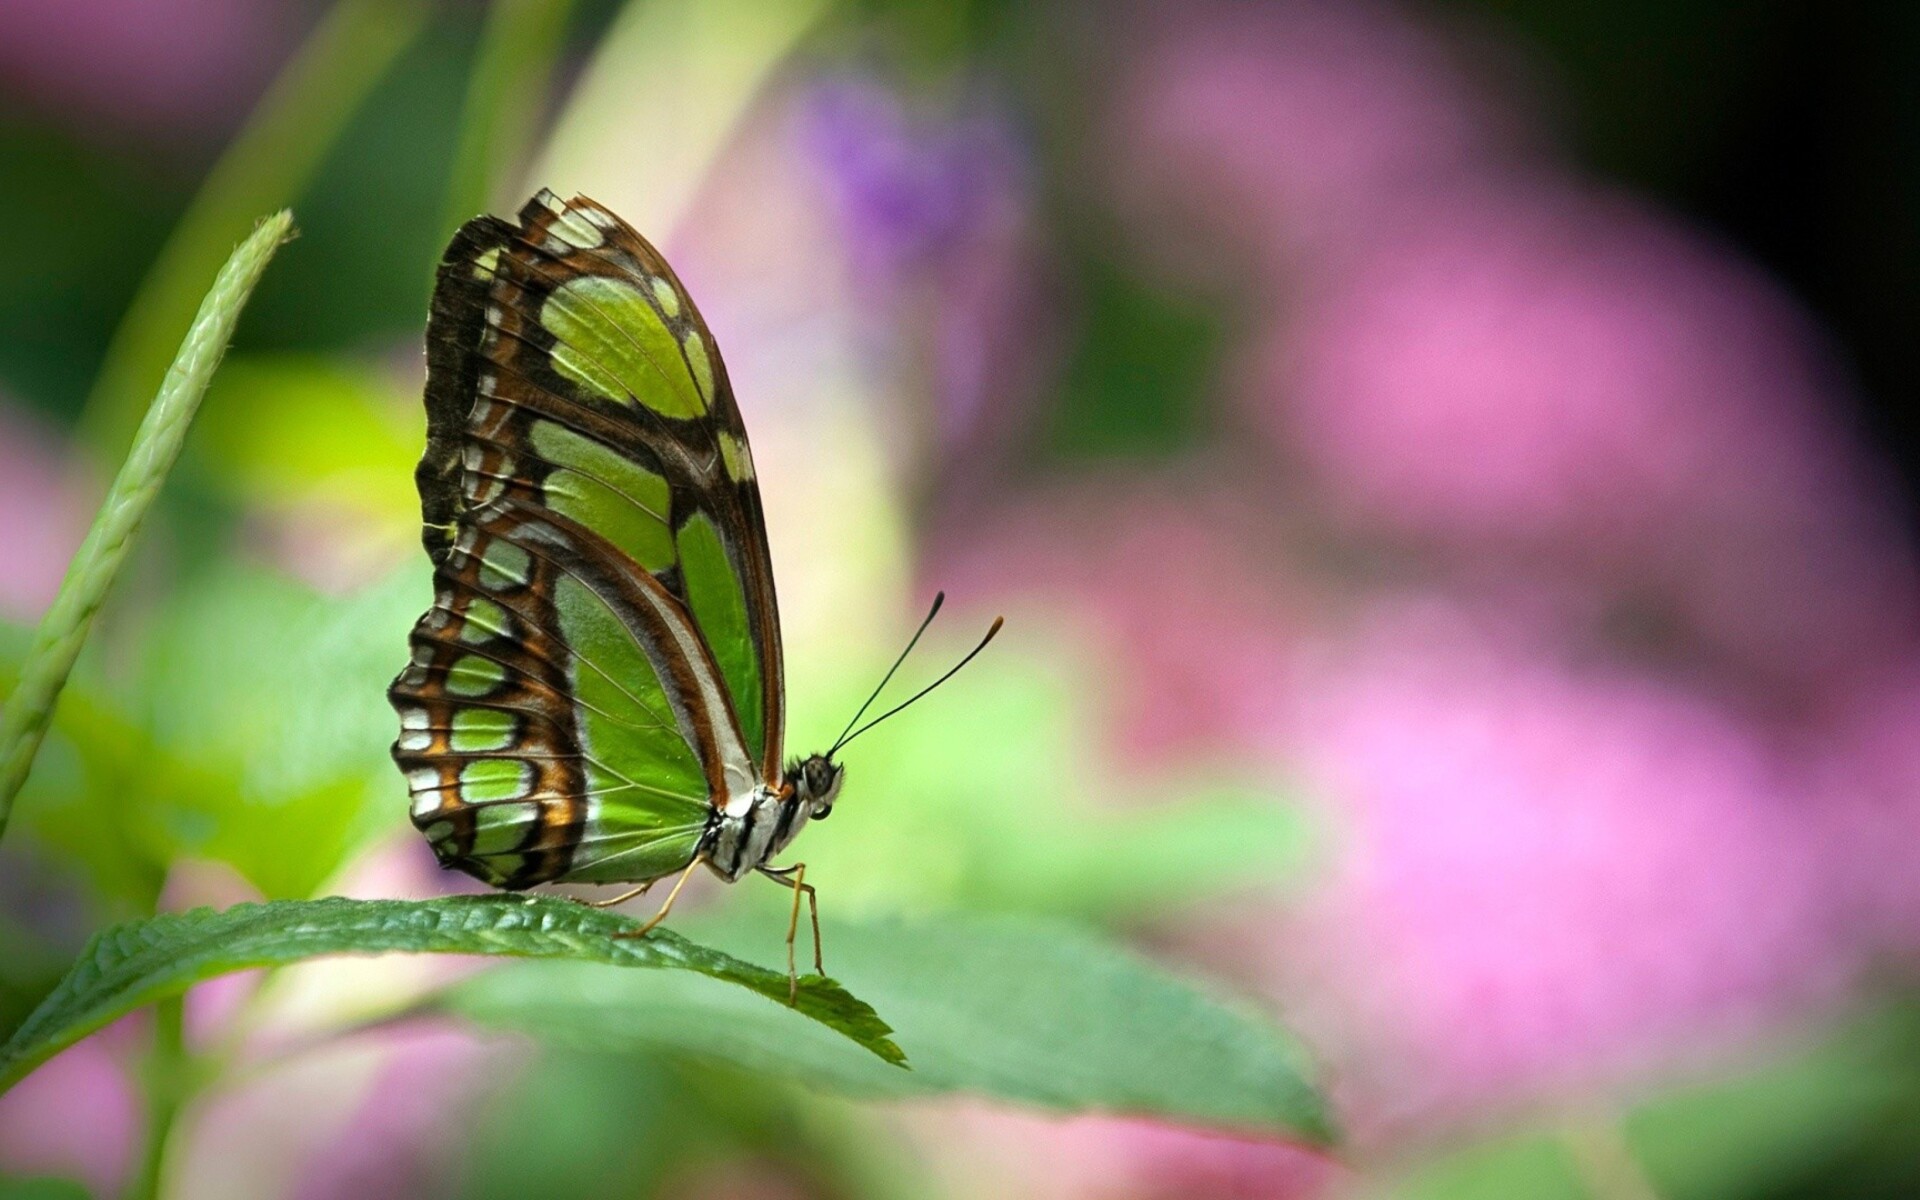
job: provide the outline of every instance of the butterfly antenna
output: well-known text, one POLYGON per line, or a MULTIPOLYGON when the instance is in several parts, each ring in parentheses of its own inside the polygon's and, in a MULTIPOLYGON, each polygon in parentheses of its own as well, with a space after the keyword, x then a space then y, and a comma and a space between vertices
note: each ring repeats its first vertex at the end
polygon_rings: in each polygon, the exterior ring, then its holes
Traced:
POLYGON ((910 654, 944 603, 944 590, 936 594, 929 611, 907 645, 868 698, 849 722, 826 756, 830 761, 836 751, 848 740, 849 734, 910 654))
POLYGON ((1003 627, 1004 617, 996 617, 983 639, 970 652, 951 668, 905 701, 895 706, 838 741, 828 757, 862 734, 921 699, 951 678, 976 657, 994 638, 1003 627))

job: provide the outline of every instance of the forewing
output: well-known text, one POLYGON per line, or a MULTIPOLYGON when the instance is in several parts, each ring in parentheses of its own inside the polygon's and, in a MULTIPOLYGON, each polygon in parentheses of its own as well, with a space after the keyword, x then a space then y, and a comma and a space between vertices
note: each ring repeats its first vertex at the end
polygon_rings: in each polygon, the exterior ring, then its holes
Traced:
POLYGON ((458 353, 462 338, 444 339, 430 351, 431 372, 479 399, 463 413, 449 400, 437 415, 430 383, 429 452, 419 468, 430 552, 441 535, 432 528, 441 514, 489 497, 486 478, 464 488, 459 482, 475 453, 507 456, 529 503, 545 506, 603 534, 685 606, 720 673, 738 731, 761 782, 779 782, 783 711, 782 662, 773 578, 751 453, 722 360, 690 297, 656 250, 615 215, 584 197, 564 205, 544 191, 522 209, 518 226, 488 217, 468 224, 449 252, 439 293, 478 352, 458 353), (512 410, 491 423, 484 419, 496 404, 512 410))
POLYGON ((504 887, 556 880, 651 879, 691 859, 714 803, 744 792, 778 770, 780 708, 778 627, 758 496, 740 419, 706 328, 659 254, 608 212, 582 199, 563 207, 544 192, 523 210, 519 225, 481 217, 459 231, 441 268, 429 330, 428 446, 417 473, 423 506, 423 540, 436 565, 436 603, 412 633, 413 658, 390 692, 403 724, 394 752, 414 792, 413 816, 445 861, 504 887))

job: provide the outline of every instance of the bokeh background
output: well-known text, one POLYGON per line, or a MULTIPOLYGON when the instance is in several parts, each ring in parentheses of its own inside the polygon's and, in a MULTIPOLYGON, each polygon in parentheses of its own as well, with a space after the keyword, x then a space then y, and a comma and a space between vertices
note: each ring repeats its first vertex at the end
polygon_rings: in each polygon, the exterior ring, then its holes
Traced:
MULTIPOLYGON (((255 215, 289 202, 303 231, 262 284, 157 518, 90 649, 0 856, 0 1018, 17 1019, 100 923, 165 907, 313 894, 428 895, 447 886, 406 821, 382 689, 429 589, 409 471, 422 443, 420 340, 433 263, 457 221, 545 186, 598 197, 664 244, 722 344, 757 449, 783 602, 797 749, 831 737, 939 587, 956 613, 929 664, 1005 611, 1005 637, 946 692, 857 746, 840 820, 808 837, 809 876, 840 914, 959 908, 1038 913, 1100 926, 1298 1029, 1320 1062, 1349 1140, 1334 1154, 1115 1117, 1064 1120, 971 1101, 861 1107, 671 1058, 577 1054, 439 1028, 331 1041, 325 1032, 449 968, 405 961, 327 965, 199 989, 189 1032, 222 1066, 180 1128, 174 1192, 199 1197, 1429 1197, 1895 1198, 1920 1191, 1920 596, 1911 501, 1920 472, 1913 324, 1920 300, 1920 9, 1892 0, 1832 6, 1797 0, 1291 0, 1270 4, 340 0, 10 0, 0 10, 0 617, 15 662, 207 278, 255 215)), ((0 1174, 49 1179, 47 1195, 116 1195, 141 1151, 139 1017, 74 1047, 0 1102, 0 1174)), ((707 906, 783 903, 704 889, 707 906)))

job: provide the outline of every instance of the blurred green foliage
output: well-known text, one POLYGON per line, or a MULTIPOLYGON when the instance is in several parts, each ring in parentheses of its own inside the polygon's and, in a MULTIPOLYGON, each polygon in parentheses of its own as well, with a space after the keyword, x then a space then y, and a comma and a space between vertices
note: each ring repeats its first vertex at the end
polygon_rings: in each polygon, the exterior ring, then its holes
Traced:
POLYGON ((391 830, 391 769, 384 752, 390 718, 383 691, 394 669, 382 646, 365 636, 369 628, 404 626, 420 606, 420 580, 402 580, 343 599, 324 597, 263 568, 227 564, 157 604, 112 684, 85 674, 70 689, 55 720, 53 752, 40 764, 20 806, 27 832, 85 869, 96 892, 120 913, 151 910, 170 863, 185 859, 213 860, 231 866, 266 898, 310 896, 371 838, 391 830))

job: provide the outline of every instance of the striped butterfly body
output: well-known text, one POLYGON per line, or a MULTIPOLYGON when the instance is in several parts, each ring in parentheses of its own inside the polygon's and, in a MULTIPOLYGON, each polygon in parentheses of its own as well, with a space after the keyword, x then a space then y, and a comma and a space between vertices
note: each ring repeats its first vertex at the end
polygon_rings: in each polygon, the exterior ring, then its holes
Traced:
POLYGON ((757 869, 795 888, 795 919, 804 872, 767 866, 809 822, 829 814, 844 777, 831 752, 782 766, 782 657, 772 569, 751 453, 720 355, 690 298, 656 249, 611 212, 584 197, 564 203, 543 189, 512 222, 481 216, 458 230, 440 266, 428 329, 427 448, 416 472, 436 600, 411 632, 411 660, 388 691, 402 726, 392 754, 409 782, 412 816, 443 864, 509 890, 556 882, 647 884, 703 864, 729 882, 757 869))

